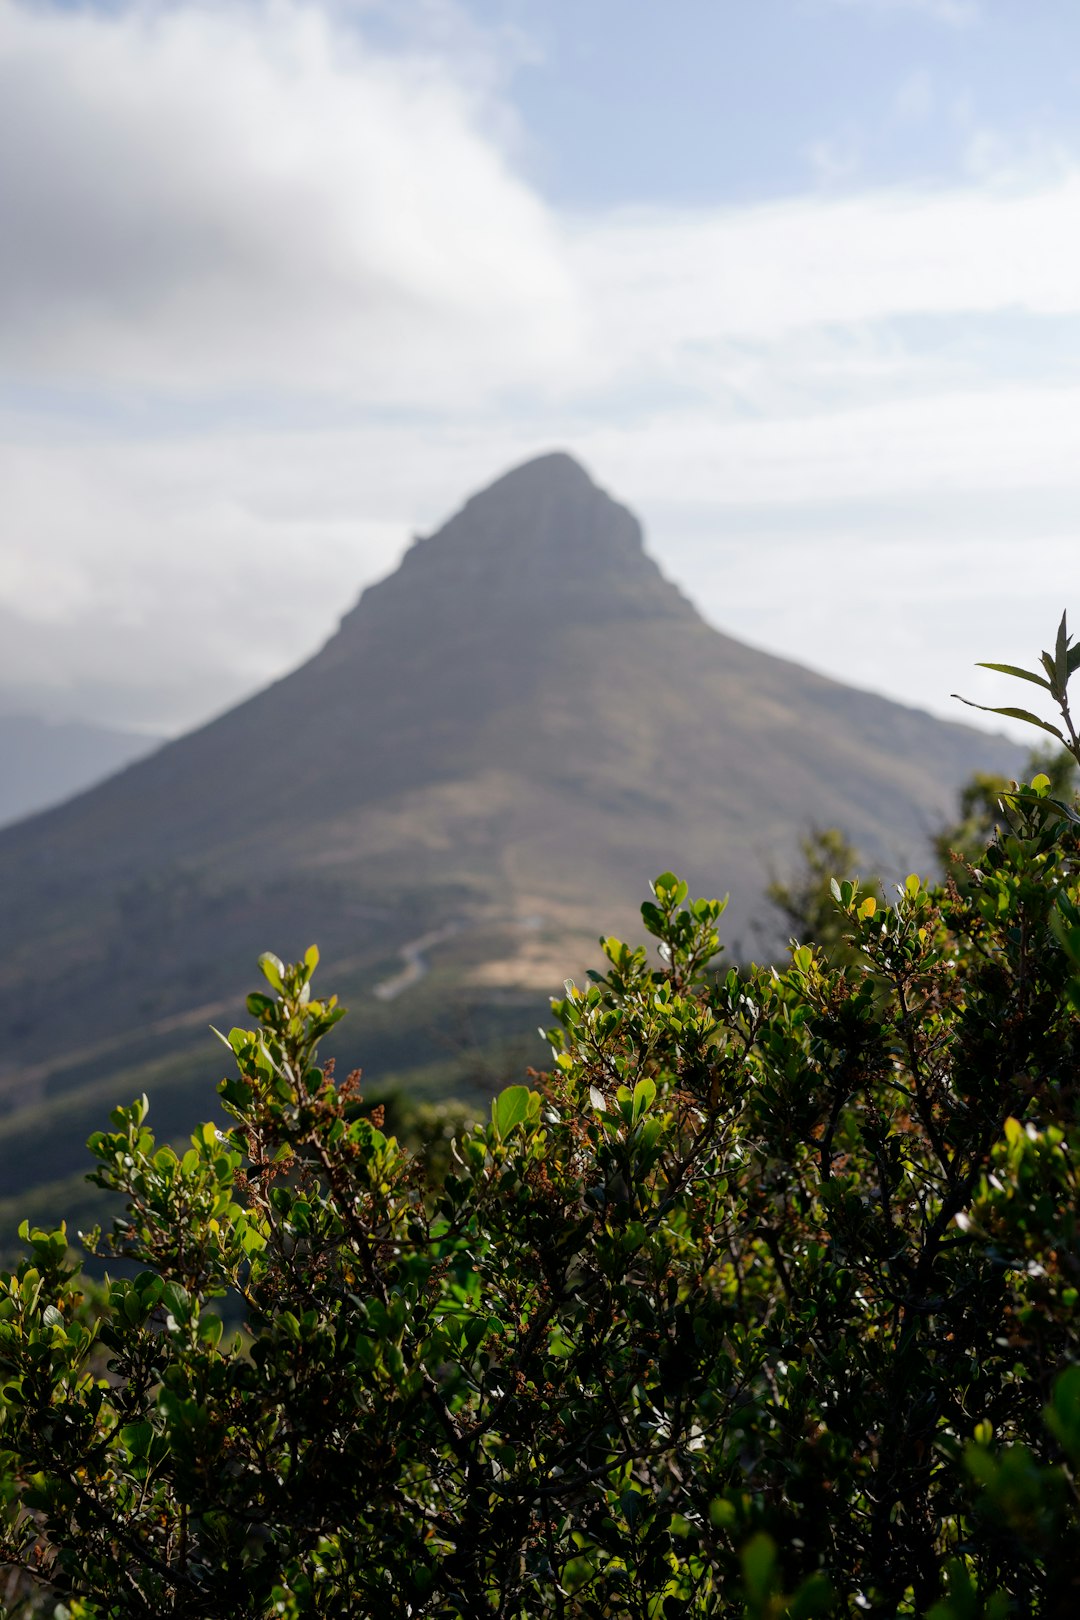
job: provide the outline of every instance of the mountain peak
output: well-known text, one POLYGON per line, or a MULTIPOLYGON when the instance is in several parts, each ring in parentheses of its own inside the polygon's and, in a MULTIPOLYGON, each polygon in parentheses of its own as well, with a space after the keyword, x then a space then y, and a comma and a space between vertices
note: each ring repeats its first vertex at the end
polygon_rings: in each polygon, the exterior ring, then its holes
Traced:
POLYGON ((644 550, 641 525, 633 514, 594 483, 586 469, 568 453, 556 450, 516 466, 474 495, 433 535, 416 539, 396 572, 368 590, 342 624, 343 634, 369 633, 379 620, 394 621, 396 635, 403 627, 400 615, 427 620, 431 614, 457 625, 455 637, 498 623, 504 631, 527 626, 545 627, 556 617, 594 621, 624 617, 694 615, 695 611, 644 550))
POLYGON ((513 467, 471 498, 472 501, 483 500, 497 494, 511 494, 518 499, 532 499, 538 492, 569 496, 601 492, 582 463, 564 449, 542 453, 513 467))
POLYGON ((563 478, 596 486, 584 465, 570 452, 560 448, 551 450, 541 452, 515 465, 494 479, 486 488, 491 489, 509 480, 533 477, 563 478))
POLYGON ((642 530, 635 516, 600 488, 581 464, 564 451, 554 451, 519 464, 476 493, 428 541, 418 540, 416 546, 437 545, 441 551, 453 550, 542 548, 560 550, 570 546, 643 550, 642 530))

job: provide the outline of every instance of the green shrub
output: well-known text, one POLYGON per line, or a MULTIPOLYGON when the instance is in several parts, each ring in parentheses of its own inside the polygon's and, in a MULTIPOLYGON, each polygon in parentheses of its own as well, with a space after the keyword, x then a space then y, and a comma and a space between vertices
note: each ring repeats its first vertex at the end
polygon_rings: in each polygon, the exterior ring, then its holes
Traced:
POLYGON ((847 881, 835 889, 853 957, 843 969, 801 944, 784 970, 716 971, 720 903, 690 900, 671 873, 658 878, 642 917, 662 956, 605 939, 608 973, 556 1004, 551 1073, 499 1094, 487 1122, 460 1134, 450 1168, 436 1177, 365 1114, 355 1088, 318 1066, 318 1043, 342 1011, 311 993, 314 951, 294 967, 263 958, 269 992, 248 999, 255 1028, 228 1036, 238 1073, 220 1088, 227 1121, 198 1128, 185 1154, 155 1144, 140 1101, 91 1140, 98 1183, 123 1195, 127 1209, 105 1247, 134 1265, 92 1297, 69 1261, 64 1233, 28 1232, 28 1258, 0 1283, 2 1558, 28 1581, 26 1601, 71 1616, 593 1616, 1006 1615, 1075 1614, 1080 1450, 1080 1243, 1077 1232, 1080 917, 1076 819, 1043 777, 1009 792, 1004 821, 967 892, 908 879, 891 906, 847 881))

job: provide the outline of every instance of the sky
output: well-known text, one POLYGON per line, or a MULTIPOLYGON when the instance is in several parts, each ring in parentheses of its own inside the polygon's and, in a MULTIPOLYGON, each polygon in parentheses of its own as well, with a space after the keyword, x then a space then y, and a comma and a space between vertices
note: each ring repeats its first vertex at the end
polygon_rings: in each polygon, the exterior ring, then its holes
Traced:
POLYGON ((1080 10, 1072 0, 436 0, 100 0, 99 4, 0 0, 0 708, 172 733, 201 722, 314 652, 364 587, 394 567, 414 534, 431 532, 473 492, 521 459, 564 447, 643 519, 649 550, 719 629, 830 674, 953 718, 973 718, 949 694, 1012 704, 1009 681, 972 668, 977 659, 1031 663, 1068 607, 1080 626, 1080 10))

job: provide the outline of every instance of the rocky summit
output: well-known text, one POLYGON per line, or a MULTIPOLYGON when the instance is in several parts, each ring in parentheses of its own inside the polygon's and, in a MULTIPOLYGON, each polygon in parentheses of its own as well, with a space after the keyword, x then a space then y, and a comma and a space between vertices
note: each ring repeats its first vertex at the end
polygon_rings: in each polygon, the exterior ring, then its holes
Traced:
POLYGON ((493 1084, 517 1033, 534 1029, 548 993, 595 956, 596 934, 630 930, 651 876, 672 867, 699 893, 731 894, 727 940, 748 953, 765 883, 811 826, 840 826, 876 867, 894 872, 927 862, 927 840, 974 769, 1015 771, 1019 751, 1006 741, 843 686, 711 629, 645 552, 640 524, 567 454, 550 454, 515 469, 472 498, 437 534, 416 541, 392 576, 368 589, 316 657, 260 694, 68 803, 0 833, 0 1165, 10 1194, 78 1171, 83 1141, 115 1102, 146 1089, 161 1132, 188 1130, 209 1108, 222 1067, 207 1026, 238 1021, 259 951, 295 954, 317 939, 324 955, 320 976, 355 1008, 341 1041, 377 1085, 391 1078, 420 1090, 493 1084))

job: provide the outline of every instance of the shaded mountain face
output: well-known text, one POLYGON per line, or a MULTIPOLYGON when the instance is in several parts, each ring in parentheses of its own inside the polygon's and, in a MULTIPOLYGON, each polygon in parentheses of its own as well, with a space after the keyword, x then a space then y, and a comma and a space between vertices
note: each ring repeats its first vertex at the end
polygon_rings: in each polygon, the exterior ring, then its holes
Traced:
POLYGON ((37 812, 81 792, 159 746, 160 738, 76 722, 52 722, 32 716, 0 714, 0 827, 37 812))
MULTIPOLYGON (((395 574, 368 590, 317 656, 263 693, 67 805, 0 832, 0 1099, 12 1112, 0 1128, 0 1172, 13 1172, 32 1123, 49 1122, 67 1142, 98 1124, 104 1106, 146 1087, 165 1127, 191 1125, 221 1066, 204 1045, 206 1025, 239 1018, 254 959, 263 948, 293 955, 317 938, 327 964, 323 975, 361 1011, 350 1032, 374 1078, 443 1061, 447 1043, 483 1045, 513 1027, 534 1027, 546 992, 590 958, 597 933, 631 930, 650 877, 670 866, 702 893, 732 893, 727 939, 752 946, 748 930, 769 873, 783 867, 809 825, 840 825, 874 865, 898 872, 927 861, 927 840, 973 769, 1015 771, 1019 751, 1009 743, 849 688, 752 649, 710 628, 645 553, 638 521, 597 487, 573 459, 558 453, 521 466, 472 499, 433 537, 416 542, 395 574)), ((67 1147, 48 1172, 70 1168, 67 1147)))

